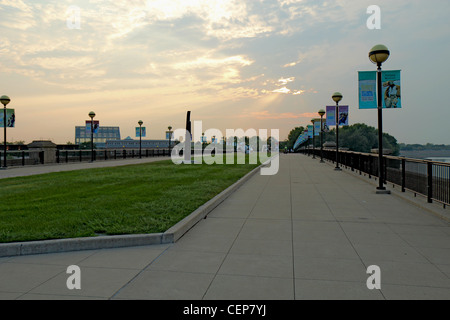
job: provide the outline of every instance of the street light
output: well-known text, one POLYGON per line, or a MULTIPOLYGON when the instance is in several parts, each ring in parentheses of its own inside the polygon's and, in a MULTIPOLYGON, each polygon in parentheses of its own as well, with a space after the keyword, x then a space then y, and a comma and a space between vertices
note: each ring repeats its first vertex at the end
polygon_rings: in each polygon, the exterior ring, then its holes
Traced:
POLYGON ((320 115, 321 119, 321 133, 320 131, 321 140, 320 138, 321 144, 321 158, 320 162, 323 163, 324 163, 323 156, 323 117, 325 114, 326 113, 325 110, 321 109, 320 109, 318 113, 320 115))
POLYGON ((313 124, 313 136, 312 134, 313 138, 313 155, 312 159, 316 159, 315 154, 315 119, 311 119, 311 123, 313 124))
POLYGON ((142 127, 143 121, 141 120, 139 120, 138 123, 140 127, 140 137, 139 152, 139 158, 142 158, 142 127))
POLYGON ((369 54, 369 58, 373 63, 377 65, 377 90, 378 112, 378 147, 379 151, 378 166, 378 173, 379 185, 377 188, 377 193, 391 193, 384 188, 383 179, 383 157, 382 124, 382 71, 381 67, 384 62, 387 61, 390 55, 390 52, 386 46, 380 44, 375 46, 370 50, 369 54))
POLYGON ((338 139, 339 131, 339 103, 342 99, 343 97, 341 93, 337 92, 335 92, 332 96, 333 101, 337 102, 336 103, 336 114, 335 118, 336 126, 336 165, 335 170, 337 171, 341 171, 341 169, 339 166, 339 160, 338 156, 339 150, 339 143, 338 139))
POLYGON ((172 130, 172 126, 168 126, 169 134, 169 156, 171 153, 171 142, 172 130))
POLYGON ((93 142, 94 126, 94 122, 93 120, 96 115, 95 112, 91 111, 89 114, 89 116, 91 119, 91 162, 94 162, 94 146, 93 142))
POLYGON ((7 167, 7 143, 6 130, 7 126, 6 119, 7 115, 6 114, 6 107, 10 102, 11 101, 9 97, 5 95, 4 95, 0 97, 0 101, 4 106, 4 116, 3 120, 4 130, 4 163, 3 168, 6 169, 7 167))

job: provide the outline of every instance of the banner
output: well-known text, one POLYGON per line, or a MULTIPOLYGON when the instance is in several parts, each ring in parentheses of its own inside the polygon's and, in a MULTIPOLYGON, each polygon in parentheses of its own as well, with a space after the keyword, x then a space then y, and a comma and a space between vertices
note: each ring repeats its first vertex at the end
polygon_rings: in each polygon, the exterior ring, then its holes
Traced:
POLYGON ((4 110, 1 110, 0 108, 0 127, 3 128, 5 127, 5 121, 6 123, 6 127, 9 128, 14 128, 15 126, 15 109, 6 109, 6 122, 4 119, 4 110))
POLYGON ((146 137, 146 127, 136 127, 136 137, 146 137), (142 129, 142 131, 140 134, 140 129, 142 129), (140 135, 141 133, 142 135, 142 136, 140 135))
MULTIPOLYGON (((327 127, 336 126, 336 106, 327 106, 326 108, 326 112, 327 116, 326 123, 327 127)), ((349 106, 339 106, 339 126, 348 126, 349 124, 348 120, 349 114, 349 106)))
MULTIPOLYGON (((401 71, 397 70, 392 71, 382 71, 382 108, 402 108, 401 101, 401 71)), ((377 90, 376 86, 377 82, 377 71, 362 71, 358 73, 359 79, 359 109, 378 109, 377 90)))
POLYGON ((308 137, 311 138, 313 137, 313 126, 311 125, 309 125, 307 126, 308 130, 307 128, 308 137))
POLYGON ((328 127, 335 126, 336 124, 336 118, 335 120, 336 114, 336 106, 327 106, 326 109, 326 124, 328 127))
POLYGON ((321 121, 320 119, 316 119, 314 123, 314 130, 315 136, 319 136, 321 131, 321 121))
MULTIPOLYGON (((99 125, 99 121, 93 121, 93 125, 94 125, 93 129, 93 133, 95 134, 98 133, 99 125)), ((86 132, 91 133, 91 120, 86 120, 86 132)))
POLYGON ((166 140, 173 140, 173 131, 166 131, 166 140))

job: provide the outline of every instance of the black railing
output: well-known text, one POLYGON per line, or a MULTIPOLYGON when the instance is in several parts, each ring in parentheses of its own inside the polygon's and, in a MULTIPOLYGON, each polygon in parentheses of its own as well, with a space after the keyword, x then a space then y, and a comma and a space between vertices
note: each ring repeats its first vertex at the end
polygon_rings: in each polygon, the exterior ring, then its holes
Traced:
MULTIPOLYGON (((56 150, 51 155, 42 151, 34 151, 27 150, 23 151, 7 151, 7 166, 23 166, 56 163, 90 162, 92 158, 91 155, 91 150, 56 150)), ((108 150, 102 149, 94 150, 94 160, 111 160, 135 158, 161 157, 170 155, 169 148, 164 149, 143 149, 140 155, 139 150, 108 150)), ((0 154, 1 164, 3 164, 4 155, 1 151, 0 154)))
MULTIPOLYGON (((15 151, 7 151, 7 166, 22 166, 31 165, 44 164, 44 151, 17 150, 15 151)), ((4 153, 2 150, 0 153, 1 165, 3 165, 4 161, 4 153)))
MULTIPOLYGON (((384 182, 399 186, 402 192, 409 191, 426 197, 429 203, 435 201, 444 205, 444 208, 450 204, 450 163, 441 162, 426 160, 392 156, 383 155, 384 182)), ((339 151, 338 160, 341 166, 364 175, 368 175, 369 178, 378 177, 378 154, 373 154, 345 151, 339 151)), ((323 158, 334 163, 336 160, 336 150, 323 150, 323 158)), ((320 149, 302 149, 298 152, 310 155, 315 154, 316 158, 320 159, 321 155, 320 149)))

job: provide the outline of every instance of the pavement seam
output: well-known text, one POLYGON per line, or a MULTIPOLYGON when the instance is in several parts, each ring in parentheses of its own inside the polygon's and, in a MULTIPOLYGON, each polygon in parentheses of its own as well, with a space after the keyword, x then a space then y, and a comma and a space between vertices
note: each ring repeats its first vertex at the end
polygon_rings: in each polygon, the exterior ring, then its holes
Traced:
POLYGON ((120 288, 112 295, 108 298, 108 300, 112 300, 115 297, 125 288, 130 284, 139 276, 150 266, 169 250, 170 247, 171 249, 171 246, 166 247, 161 253, 148 264, 143 268, 133 277, 120 288))
POLYGON ((224 263, 231 251, 237 239, 241 233, 246 223, 250 218, 251 214, 255 208, 257 204, 268 184, 270 180, 270 176, 267 180, 266 184, 262 190, 258 197, 255 201, 251 209, 244 222, 240 228, 239 231, 234 239, 220 264, 210 282, 203 295, 201 300, 205 300, 205 298, 212 285, 218 274, 224 263))
MULTIPOLYGON (((335 221, 339 226, 341 230, 344 234, 347 240, 352 247, 354 251, 357 255, 359 259, 363 266, 367 269, 368 266, 366 265, 351 241, 342 226, 341 221, 338 220, 331 209, 321 193, 320 193, 315 184, 313 184, 313 185, 317 192, 320 196, 325 204, 330 211, 335 220, 335 221)), ((378 290, 382 296, 384 300, 387 300, 384 294, 383 294, 382 290, 378 290)), ((345 190, 345 191, 350 197, 354 199, 352 195, 350 194, 345 190)), ((306 173, 309 178, 309 174, 307 171, 306 173)), ((345 169, 341 169, 343 170, 338 172, 341 172, 345 169)), ((327 165, 329 165, 328 162, 327 165)))

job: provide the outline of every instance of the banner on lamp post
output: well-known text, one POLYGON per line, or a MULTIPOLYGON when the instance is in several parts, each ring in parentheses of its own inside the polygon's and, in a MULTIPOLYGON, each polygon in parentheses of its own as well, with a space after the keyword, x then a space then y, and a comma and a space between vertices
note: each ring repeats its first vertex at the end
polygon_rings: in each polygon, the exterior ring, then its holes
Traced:
POLYGON ((14 128, 15 126, 15 109, 6 109, 6 121, 4 118, 4 110, 1 110, 0 108, 0 127, 3 128, 5 127, 5 122, 7 128, 14 128))
MULTIPOLYGON (((401 70, 394 70, 392 71, 382 71, 382 107, 387 109, 392 108, 402 108, 401 97, 401 70)), ((378 109, 377 88, 377 71, 361 71, 358 73, 359 91, 359 109, 378 109)))

